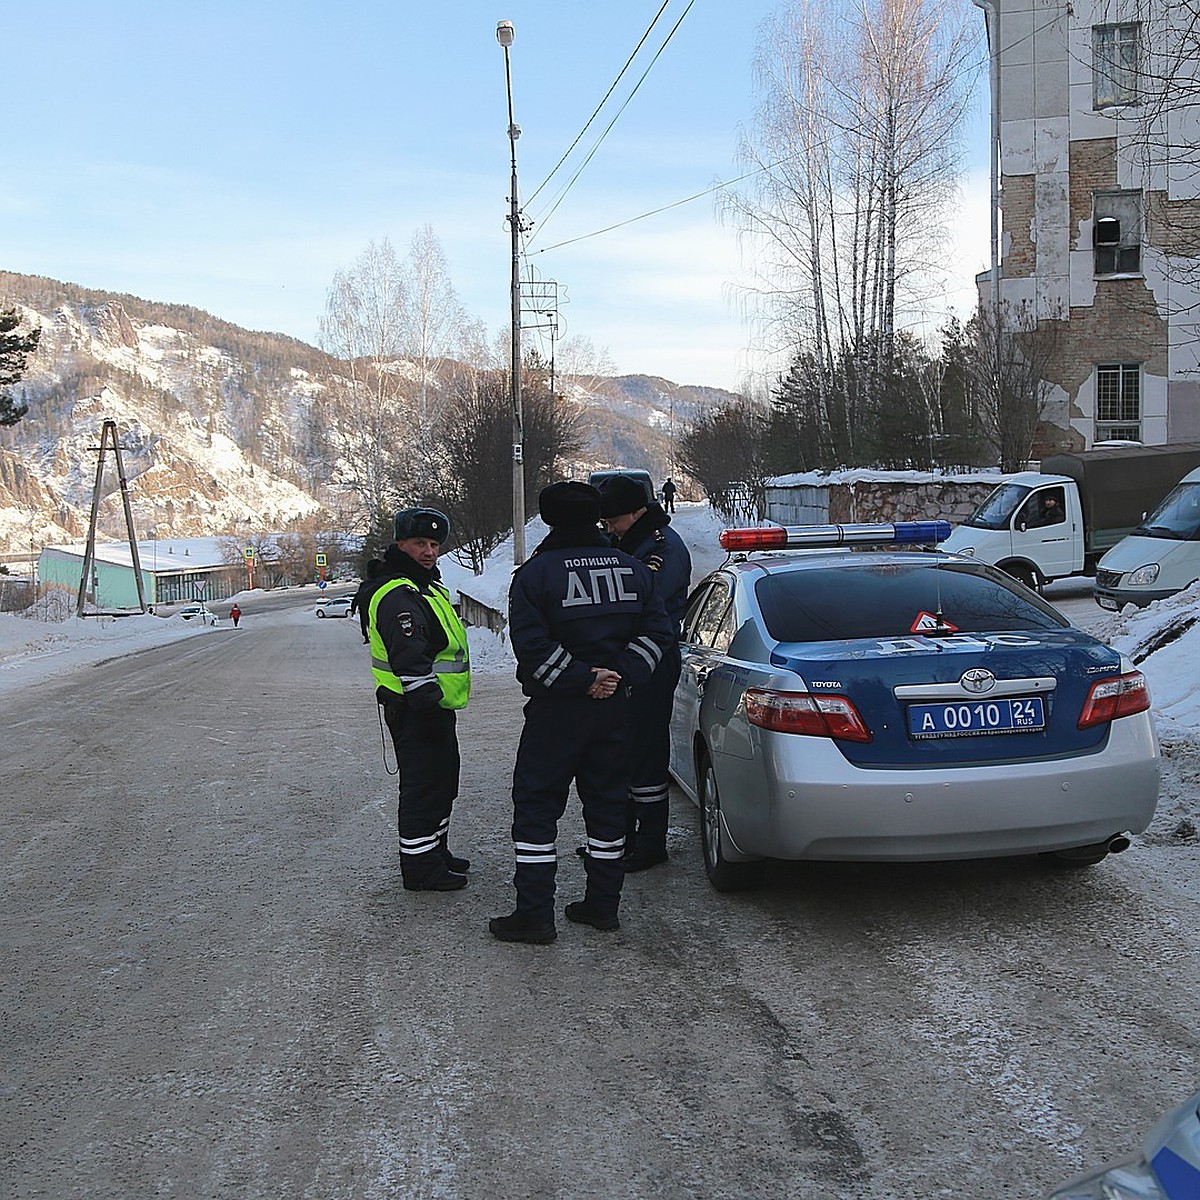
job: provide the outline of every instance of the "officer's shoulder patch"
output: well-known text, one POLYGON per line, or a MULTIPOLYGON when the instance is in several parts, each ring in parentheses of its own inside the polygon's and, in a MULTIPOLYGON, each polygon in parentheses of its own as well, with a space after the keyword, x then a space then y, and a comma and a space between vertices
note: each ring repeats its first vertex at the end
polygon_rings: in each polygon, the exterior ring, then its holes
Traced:
POLYGON ((408 637, 412 636, 414 629, 413 615, 406 611, 402 611, 397 618, 397 625, 399 632, 408 637))

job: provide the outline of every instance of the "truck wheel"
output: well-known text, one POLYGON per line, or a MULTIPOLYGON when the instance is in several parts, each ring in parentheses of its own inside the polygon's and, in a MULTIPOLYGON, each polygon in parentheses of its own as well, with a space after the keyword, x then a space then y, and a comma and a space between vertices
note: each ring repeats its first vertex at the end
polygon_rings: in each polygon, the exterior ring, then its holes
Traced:
POLYGON ((1034 571, 1029 567, 1018 564, 1009 564, 1001 568, 1011 577, 1032 590, 1037 591, 1039 587, 1038 581, 1034 571))

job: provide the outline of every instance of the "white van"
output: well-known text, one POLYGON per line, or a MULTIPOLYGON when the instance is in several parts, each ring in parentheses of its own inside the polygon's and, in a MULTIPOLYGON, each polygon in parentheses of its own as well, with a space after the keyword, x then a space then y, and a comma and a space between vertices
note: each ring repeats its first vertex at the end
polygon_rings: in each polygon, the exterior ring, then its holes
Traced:
POLYGON ((1200 468, 1188 473, 1150 514, 1127 536, 1106 553, 1098 562, 1093 596, 1101 607, 1115 611, 1130 603, 1142 606, 1182 591, 1200 578, 1200 468))

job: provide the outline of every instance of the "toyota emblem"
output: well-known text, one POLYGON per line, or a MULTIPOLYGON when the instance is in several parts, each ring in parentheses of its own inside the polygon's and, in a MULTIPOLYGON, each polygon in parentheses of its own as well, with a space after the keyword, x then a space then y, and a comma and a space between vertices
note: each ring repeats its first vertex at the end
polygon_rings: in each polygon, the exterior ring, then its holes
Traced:
POLYGON ((995 684, 996 678, 989 670, 981 668, 974 668, 967 671, 961 676, 960 684, 965 691, 978 694, 990 691, 995 684))

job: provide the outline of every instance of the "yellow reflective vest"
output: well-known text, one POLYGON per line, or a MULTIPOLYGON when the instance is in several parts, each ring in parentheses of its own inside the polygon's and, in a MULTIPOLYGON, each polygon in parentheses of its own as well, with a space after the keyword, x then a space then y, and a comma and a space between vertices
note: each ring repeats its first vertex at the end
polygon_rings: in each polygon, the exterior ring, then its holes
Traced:
POLYGON ((369 633, 372 672, 377 685, 401 695, 405 692, 404 681, 392 671, 386 646, 377 628, 377 610, 382 598, 397 587, 407 587, 423 597, 437 618, 447 638, 447 645, 434 657, 432 669, 441 691, 440 707, 453 710, 464 708, 469 699, 470 687, 469 653, 466 631, 451 603, 448 590, 442 584, 432 583, 428 592, 422 592, 414 582, 405 577, 389 580, 374 591, 369 604, 369 633))

